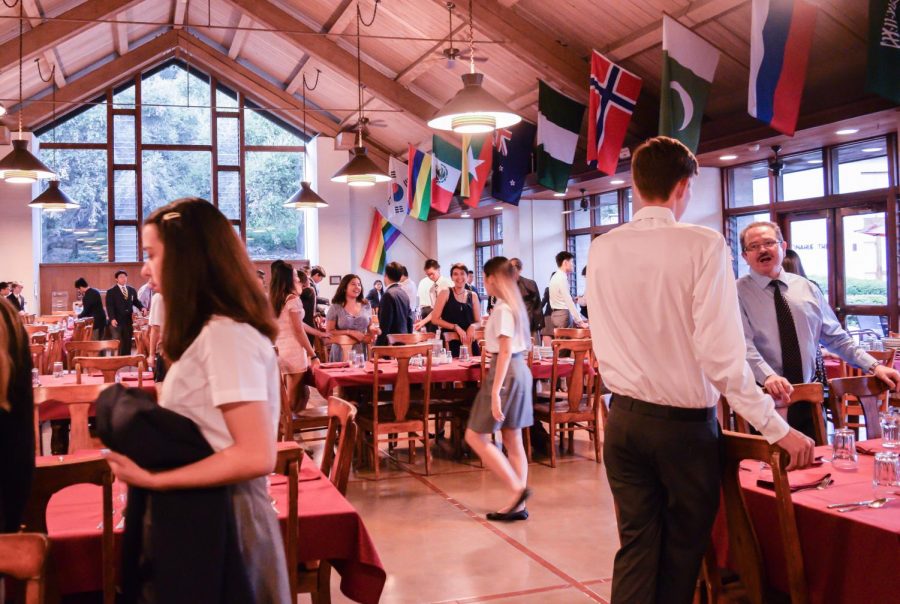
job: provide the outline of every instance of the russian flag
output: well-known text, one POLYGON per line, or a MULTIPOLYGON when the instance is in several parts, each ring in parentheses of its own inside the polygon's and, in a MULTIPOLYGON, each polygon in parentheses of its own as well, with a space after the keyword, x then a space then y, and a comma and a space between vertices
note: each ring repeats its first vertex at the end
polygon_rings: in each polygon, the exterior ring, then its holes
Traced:
POLYGON ((748 113, 784 134, 793 136, 796 126, 816 17, 816 8, 804 0, 753 0, 752 5, 750 77, 748 96, 748 113))

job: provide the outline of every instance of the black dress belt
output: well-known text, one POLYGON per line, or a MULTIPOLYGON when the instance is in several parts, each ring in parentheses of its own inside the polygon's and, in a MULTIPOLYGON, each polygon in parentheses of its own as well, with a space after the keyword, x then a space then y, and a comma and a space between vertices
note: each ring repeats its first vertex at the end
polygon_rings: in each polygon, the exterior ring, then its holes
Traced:
POLYGON ((716 418, 717 410, 716 406, 704 408, 684 408, 652 403, 647 402, 624 395, 613 393, 610 407, 630 411, 642 415, 684 421, 706 422, 716 418))

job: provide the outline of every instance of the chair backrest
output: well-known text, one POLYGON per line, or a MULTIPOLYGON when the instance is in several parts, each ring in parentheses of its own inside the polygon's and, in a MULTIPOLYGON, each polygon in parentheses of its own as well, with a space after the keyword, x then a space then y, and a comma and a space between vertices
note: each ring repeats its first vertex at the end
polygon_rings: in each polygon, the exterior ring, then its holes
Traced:
POLYGON ((411 388, 409 377, 409 367, 410 359, 417 355, 422 355, 425 359, 425 372, 423 387, 423 417, 428 417, 431 382, 432 347, 429 343, 403 346, 376 346, 372 348, 374 374, 372 403, 373 407, 373 422, 376 426, 379 422, 378 404, 380 399, 384 399, 384 394, 380 392, 379 363, 384 363, 385 359, 396 359, 398 371, 391 398, 394 414, 394 419, 398 422, 405 421, 410 408, 411 388))
MULTIPOLYGON (((793 390, 789 403, 784 403, 779 400, 775 401, 776 409, 786 409, 794 404, 802 402, 810 403, 812 407, 814 433, 816 445, 827 445, 827 434, 824 419, 824 389, 821 383, 815 382, 813 383, 793 384, 793 390)), ((739 414, 733 413, 734 431, 743 434, 751 434, 750 424, 739 414)), ((725 396, 720 396, 720 402, 727 417, 732 415, 730 406, 725 396)), ((725 429, 730 429, 726 424, 725 429)))
POLYGON ((357 435, 357 425, 355 421, 356 407, 342 399, 333 396, 328 398, 328 412, 329 420, 324 451, 321 463, 321 470, 331 481, 341 494, 345 495, 351 467, 353 453, 357 435))
POLYGON ((786 469, 789 459, 785 451, 776 445, 769 445, 763 437, 725 431, 724 436, 724 469, 722 485, 730 545, 729 551, 751 602, 761 604, 765 601, 767 586, 761 549, 745 501, 740 481, 740 462, 746 459, 767 462, 771 467, 775 492, 776 510, 787 571, 790 597, 793 604, 800 604, 809 601, 802 554, 786 469))
POLYGON ((461 341, 458 333, 454 331, 445 331, 441 333, 445 344, 448 344, 453 341, 461 341))
MULTIPOLYGON (((879 418, 879 412, 888 408, 889 386, 874 376, 857 377, 835 378, 829 381, 830 395, 834 403, 831 408, 839 409, 841 404, 849 397, 853 397, 858 400, 864 414, 867 438, 881 438, 882 434, 879 418)), ((837 423, 841 424, 841 419, 836 417, 837 423)))
POLYGON ((551 372, 551 391, 550 408, 555 410, 557 391, 556 385, 559 377, 560 353, 564 351, 568 352, 573 360, 573 368, 571 374, 566 377, 567 387, 566 398, 568 406, 566 411, 573 412, 578 411, 585 395, 592 410, 595 404, 599 389, 595 387, 599 381, 594 379, 593 373, 585 371, 585 361, 588 360, 593 363, 592 343, 590 339, 554 339, 551 343, 553 350, 553 358, 551 372))
POLYGON ((137 354, 144 355, 145 357, 149 357, 149 332, 150 326, 145 326, 134 331, 134 338, 137 354))
POLYGON ((40 315, 35 317, 35 323, 42 323, 48 325, 61 325, 67 323, 67 316, 63 315, 40 315))
POLYGON ((45 334, 49 331, 49 327, 45 325, 39 325, 25 324, 24 326, 26 331, 29 336, 33 336, 36 334, 45 334))
POLYGON ((24 324, 29 325, 34 323, 36 315, 33 313, 27 313, 21 316, 24 324))
POLYGON ((486 349, 486 341, 482 339, 478 341, 479 348, 481 352, 480 359, 480 377, 479 382, 483 383, 486 378, 488 369, 487 366, 487 360, 490 355, 486 349))
POLYGON ((33 344, 35 343, 29 345, 33 368, 38 369, 40 374, 46 374, 46 347, 41 344, 33 344))
POLYGON ((411 345, 431 340, 433 338, 433 334, 429 333, 415 332, 408 334, 388 334, 387 337, 389 345, 411 345))
POLYGON ((553 334, 554 339, 591 339, 591 333, 589 328, 555 328, 553 334))
POLYGON ((115 596, 115 566, 113 532, 113 502, 112 493, 113 475, 105 459, 100 457, 84 458, 68 457, 59 462, 56 457, 39 459, 34 470, 31 492, 24 514, 24 524, 27 531, 47 533, 46 510, 51 497, 60 490, 76 484, 93 484, 102 486, 102 520, 103 524, 101 541, 102 545, 101 556, 103 572, 103 582, 104 604, 113 604, 115 596))
POLYGON ((299 469, 303 456, 303 449, 294 441, 276 443, 277 455, 274 473, 281 474, 287 476, 288 492, 288 505, 285 536, 285 550, 292 601, 296 601, 297 585, 298 545, 298 493, 299 469))
POLYGON ((49 374, 49 368, 51 368, 55 362, 64 362, 63 343, 63 333, 61 330, 54 332, 48 332, 48 342, 46 355, 47 357, 46 361, 49 374))
POLYGON ((93 442, 90 436, 88 421, 90 408, 102 391, 111 385, 105 384, 82 385, 42 386, 34 388, 34 399, 35 435, 39 442, 39 419, 40 405, 48 401, 54 401, 64 405, 68 408, 71 421, 71 427, 69 437, 69 454, 81 449, 93 449, 93 442))
POLYGON ((48 335, 46 331, 41 331, 30 335, 30 342, 33 344, 40 344, 46 346, 48 343, 48 335))
POLYGON ((73 327, 73 333, 70 341, 76 342, 84 340, 85 331, 86 325, 84 319, 74 320, 73 327))
POLYGON ((336 335, 330 336, 330 343, 333 345, 339 345, 342 355, 341 361, 347 361, 350 359, 350 353, 353 349, 355 345, 359 344, 359 342, 350 336, 345 334, 336 335))
POLYGON ((99 340, 95 341, 87 340, 69 342, 66 347, 67 354, 70 367, 74 367, 74 357, 96 357, 100 356, 104 353, 111 355, 117 355, 119 348, 119 339, 112 340, 99 340))
POLYGON ((7 575, 21 581, 25 582, 25 604, 39 604, 44 602, 44 566, 49 546, 49 540, 46 535, 37 533, 19 533, 13 534, 0 535, 0 576, 7 575))
POLYGON ((81 384, 82 372, 88 372, 92 369, 98 370, 102 373, 105 383, 110 383, 115 382, 118 371, 124 368, 131 367, 137 367, 138 373, 138 387, 143 387, 143 374, 146 369, 146 356, 140 355, 96 357, 85 357, 79 356, 74 358, 76 377, 76 383, 81 384))
MULTIPOLYGON (((890 348, 882 351, 867 351, 869 355, 889 367, 893 367, 896 356, 896 349, 890 348)), ((865 371, 854 366, 850 365, 841 360, 841 373, 842 377, 860 377, 866 375, 865 371)))
POLYGON ((481 328, 476 328, 478 329, 473 330, 473 341, 479 342, 485 339, 485 329, 481 328))

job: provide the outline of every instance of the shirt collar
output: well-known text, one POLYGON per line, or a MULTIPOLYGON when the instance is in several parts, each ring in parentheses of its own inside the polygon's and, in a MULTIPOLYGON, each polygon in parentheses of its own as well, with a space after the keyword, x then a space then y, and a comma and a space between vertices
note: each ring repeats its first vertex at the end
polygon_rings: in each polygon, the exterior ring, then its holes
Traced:
POLYGON ((762 289, 766 289, 772 281, 777 279, 786 284, 787 284, 787 276, 789 273, 782 268, 774 279, 766 275, 762 275, 751 269, 750 268, 749 274, 751 279, 756 285, 762 289))
POLYGON ((661 220, 662 221, 669 224, 674 224, 676 221, 673 211, 669 208, 657 205, 646 205, 633 214, 631 222, 649 219, 661 220))

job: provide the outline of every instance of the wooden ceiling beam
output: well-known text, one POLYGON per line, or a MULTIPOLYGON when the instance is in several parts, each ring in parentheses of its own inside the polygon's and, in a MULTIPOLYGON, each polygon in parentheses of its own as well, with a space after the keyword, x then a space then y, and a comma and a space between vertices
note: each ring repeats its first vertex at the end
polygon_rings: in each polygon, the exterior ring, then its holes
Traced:
MULTIPOLYGON (((53 78, 57 87, 62 87, 66 85, 65 75, 59 55, 55 48, 46 48, 41 53, 41 57, 46 64, 47 72, 53 74, 53 78)), ((21 0, 23 3, 23 11, 30 25, 33 29, 41 25, 45 21, 40 8, 37 4, 36 0, 21 0)))
MULTIPOLYGON (((129 50, 129 46, 128 27, 126 23, 115 23, 113 27, 114 40, 117 53, 121 56, 125 55, 129 50)), ((125 19, 126 15, 124 13, 119 16, 120 19, 125 19)))
POLYGON ((324 28, 327 33, 326 38, 334 42, 340 39, 340 34, 354 19, 356 15, 356 7, 357 5, 355 0, 342 0, 340 4, 326 23, 324 28))
MULTIPOLYGON (((284 28, 291 31, 277 34, 282 37, 344 76, 352 80, 356 80, 356 56, 342 48, 335 42, 319 35, 310 35, 318 33, 301 21, 268 1, 254 0, 227 0, 228 3, 250 15, 257 21, 274 28, 284 28)), ((401 109, 414 119, 424 123, 434 115, 438 107, 370 66, 364 61, 362 65, 362 77, 367 89, 381 100, 395 108, 401 109)))
MULTIPOLYGON (((436 65, 438 61, 433 61, 435 54, 442 49, 445 42, 442 41, 435 44, 402 71, 398 75, 395 79, 398 83, 404 86, 408 86, 413 83, 416 79, 430 68, 436 65)), ((459 33, 467 26, 464 22, 454 28, 450 33, 451 38, 459 33)))
POLYGON ((227 53, 229 58, 235 59, 239 56, 240 52, 250 33, 248 29, 254 21, 246 14, 242 14, 239 21, 238 29, 236 29, 227 53))
POLYGON ((301 90, 303 79, 303 69, 310 58, 309 54, 304 54, 301 58, 295 70, 295 74, 287 84, 284 90, 290 94, 294 94, 301 90))
POLYGON ((187 14, 188 4, 188 0, 174 0, 173 23, 173 29, 181 29, 184 25, 187 14))

